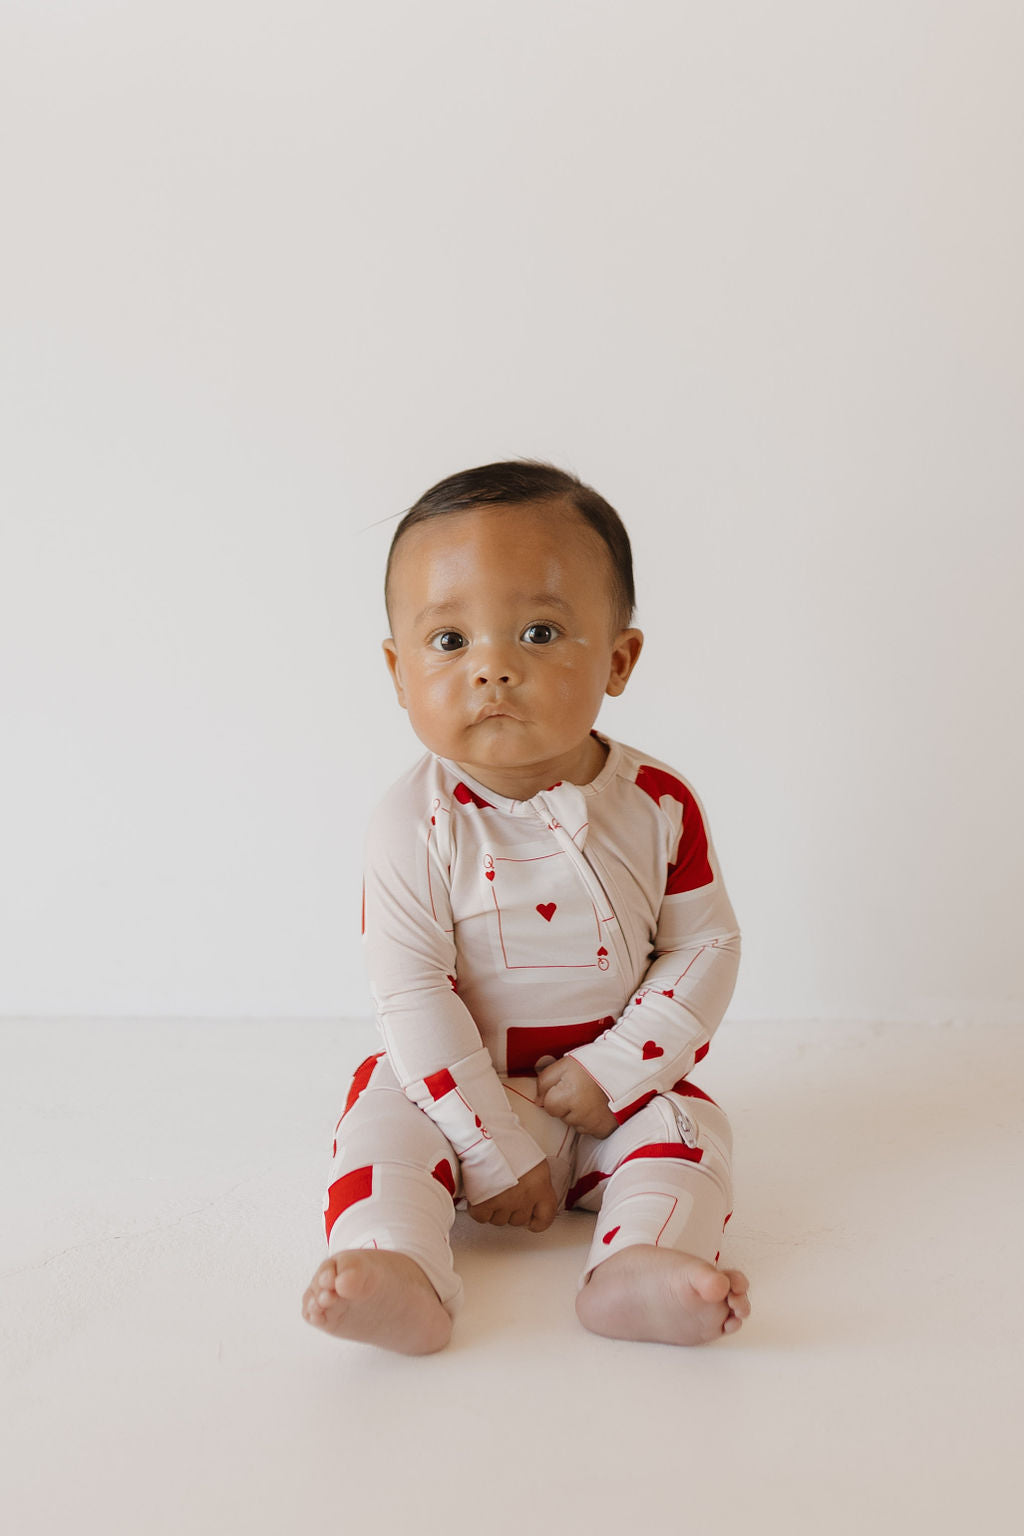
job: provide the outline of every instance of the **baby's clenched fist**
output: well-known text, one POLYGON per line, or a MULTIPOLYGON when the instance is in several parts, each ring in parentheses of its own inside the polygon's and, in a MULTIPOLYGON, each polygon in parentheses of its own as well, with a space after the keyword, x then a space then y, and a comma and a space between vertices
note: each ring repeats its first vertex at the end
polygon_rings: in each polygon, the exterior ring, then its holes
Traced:
POLYGON ((604 1139, 619 1126, 609 1107, 608 1097, 592 1077, 572 1057, 565 1057, 543 1068, 537 1076, 538 1103, 545 1111, 574 1129, 604 1139))

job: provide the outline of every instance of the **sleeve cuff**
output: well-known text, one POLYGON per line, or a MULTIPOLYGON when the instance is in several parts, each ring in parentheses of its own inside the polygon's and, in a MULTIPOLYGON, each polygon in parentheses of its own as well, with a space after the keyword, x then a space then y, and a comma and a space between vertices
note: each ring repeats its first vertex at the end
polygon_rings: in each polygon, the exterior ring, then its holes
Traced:
POLYGON ((521 1176, 543 1160, 543 1152, 512 1111, 488 1053, 485 1048, 406 1087, 408 1096, 429 1115, 451 1144, 460 1161, 466 1198, 475 1205, 515 1185, 521 1176))

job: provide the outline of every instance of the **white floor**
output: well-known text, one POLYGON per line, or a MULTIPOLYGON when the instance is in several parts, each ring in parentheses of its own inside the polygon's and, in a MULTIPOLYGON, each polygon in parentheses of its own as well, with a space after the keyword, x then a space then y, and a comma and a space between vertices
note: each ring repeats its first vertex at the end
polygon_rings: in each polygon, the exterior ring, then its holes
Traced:
POLYGON ((749 1271, 756 1314, 739 1335, 700 1352, 604 1341, 582 1332, 571 1307, 591 1217, 565 1216, 542 1237, 457 1225, 467 1302, 451 1349, 413 1361, 322 1338, 299 1319, 299 1297, 321 1252, 321 1186, 348 1073, 376 1043, 369 1025, 191 1023, 10 1023, 0 1026, 0 1127, 4 1216, 0 1238, 0 1518, 12 1533, 245 1533, 406 1528, 448 1533, 667 1531, 833 1533, 1017 1531, 1021 1521, 1024 1032, 1000 1028, 726 1023, 697 1079, 730 1110, 737 1142, 737 1203, 723 1259, 749 1271))

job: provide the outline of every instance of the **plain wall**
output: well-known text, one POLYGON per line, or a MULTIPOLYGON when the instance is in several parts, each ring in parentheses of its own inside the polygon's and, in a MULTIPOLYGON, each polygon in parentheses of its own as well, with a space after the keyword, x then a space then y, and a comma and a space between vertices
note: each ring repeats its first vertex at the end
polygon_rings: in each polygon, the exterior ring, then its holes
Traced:
POLYGON ((146 3, 4 3, 0 18, 3 208, 0 503, 0 1014, 355 1016, 369 1011, 358 934, 361 841, 367 806, 419 751, 386 681, 380 580, 392 519, 442 474, 502 456, 544 456, 575 470, 617 505, 633 534, 646 653, 626 695, 601 715, 603 728, 677 765, 701 792, 746 939, 735 1012, 746 1017, 1011 1018, 1022 1004, 1022 621, 1024 9, 1014 3, 559 3, 152 0, 146 3))

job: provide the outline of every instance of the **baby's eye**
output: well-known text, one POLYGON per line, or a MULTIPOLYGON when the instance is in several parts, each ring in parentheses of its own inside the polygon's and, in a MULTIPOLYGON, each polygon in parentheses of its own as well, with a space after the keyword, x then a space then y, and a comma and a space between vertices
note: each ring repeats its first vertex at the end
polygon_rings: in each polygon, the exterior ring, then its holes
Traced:
POLYGON ((547 645, 556 637, 556 630, 552 625, 544 623, 533 623, 524 630, 522 638, 532 645, 547 645))
POLYGON ((461 632, 450 630, 441 632, 432 639, 430 643, 436 649, 446 652, 456 651, 464 646, 465 640, 461 632))

